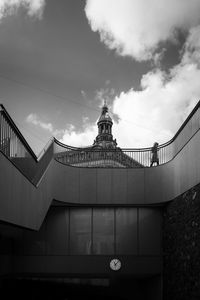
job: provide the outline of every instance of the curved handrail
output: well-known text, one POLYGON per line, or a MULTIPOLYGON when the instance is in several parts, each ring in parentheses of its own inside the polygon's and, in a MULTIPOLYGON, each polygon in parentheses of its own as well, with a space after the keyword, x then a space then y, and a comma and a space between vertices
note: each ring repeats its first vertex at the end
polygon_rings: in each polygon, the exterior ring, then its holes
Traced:
MULTIPOLYGON (((88 147, 74 147, 63 143, 54 138, 54 143, 60 148, 55 151, 55 159, 65 164, 82 167, 99 167, 100 165, 98 161, 96 164, 89 162, 89 157, 91 157, 94 152, 92 159, 97 160, 101 157, 101 153, 105 153, 105 158, 108 153, 114 154, 111 159, 115 160, 116 152, 120 151, 130 158, 133 162, 123 167, 135 167, 133 161, 137 162, 141 166, 145 167, 150 165, 151 157, 151 151, 152 147, 140 148, 127 148, 105 149, 93 149, 92 146, 88 147), (83 158, 83 153, 90 153, 90 155, 83 158), (99 157, 96 156, 95 153, 99 153, 99 157), (69 159, 69 155, 71 155, 72 159, 69 159)), ((168 141, 158 146, 158 153, 160 164, 163 164, 173 159, 177 154, 185 145, 189 140, 200 128, 200 100, 197 104, 181 126, 173 137, 168 141)), ((102 164, 106 162, 111 157, 107 157, 102 164)), ((122 167, 119 164, 118 167, 122 167)))
MULTIPOLYGON (((3 118, 3 121, 0 117, 0 144, 1 146, 2 138, 7 137, 11 139, 12 138, 14 134, 14 138, 19 140, 21 148, 23 146, 29 155, 36 161, 37 161, 37 157, 34 152, 25 139, 16 125, 3 105, 4 104, 0 104, 0 116, 4 117, 3 118), (4 132, 3 130, 3 126, 1 126, 1 122, 2 124, 4 121, 4 126, 7 126, 7 129, 6 127, 4 132)), ((17 143, 15 140, 15 144, 17 143)), ((18 146, 19 148, 19 145, 18 146)))
POLYGON ((1 103, 0 106, 0 150, 32 183, 36 185, 42 176, 46 169, 50 161, 53 157, 54 139, 51 138, 41 152, 38 157, 35 154, 21 133, 8 113, 5 108, 1 103))
MULTIPOLYGON (((20 159, 23 158, 27 165, 23 164, 22 169, 25 165, 26 175, 30 173, 35 174, 38 163, 45 160, 49 161, 49 159, 42 157, 47 157, 46 152, 49 152, 58 161, 69 165, 83 167, 99 167, 103 165, 108 167, 113 165, 116 167, 124 167, 129 168, 150 166, 151 152, 152 147, 140 148, 127 148, 105 149, 96 149, 91 146, 85 147, 84 148, 67 145, 59 141, 54 136, 49 140, 47 144, 37 157, 27 142, 2 104, 0 104, 0 150, 13 161, 21 167, 21 163, 20 159), (48 151, 49 147, 52 150, 48 151)), ((160 164, 164 164, 174 158, 177 154, 186 144, 190 139, 200 128, 200 100, 181 126, 172 139, 158 146, 158 152, 160 164)), ((39 164, 42 165, 46 165, 46 163, 39 164)))

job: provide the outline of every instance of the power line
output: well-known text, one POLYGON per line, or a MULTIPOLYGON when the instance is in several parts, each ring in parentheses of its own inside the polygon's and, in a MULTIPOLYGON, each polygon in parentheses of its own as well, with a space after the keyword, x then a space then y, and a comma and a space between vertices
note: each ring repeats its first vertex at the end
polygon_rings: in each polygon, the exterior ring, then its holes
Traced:
POLYGON ((20 123, 16 121, 15 122, 18 126, 19 127, 23 128, 23 130, 27 132, 29 134, 30 134, 36 138, 37 139, 41 141, 39 142, 42 142, 44 144, 48 142, 44 140, 38 135, 34 132, 23 125, 22 124, 18 124, 20 123))
MULTIPOLYGON (((58 95, 49 91, 48 90, 33 86, 12 78, 10 78, 1 74, 0 73, 0 78, 2 78, 8 81, 14 82, 15 83, 19 85, 21 85, 27 88, 32 88, 30 89, 36 90, 49 95, 55 97, 59 99, 68 101, 74 103, 78 105, 89 108, 91 110, 95 111, 99 113, 100 111, 100 110, 93 108, 95 107, 90 107, 90 106, 84 103, 79 102, 72 99, 66 99, 66 97, 58 95)), ((128 123, 132 124, 136 126, 152 132, 157 133, 160 131, 154 130, 153 130, 144 126, 138 124, 138 123, 125 119, 122 120, 128 123)))
POLYGON ((88 105, 72 99, 67 99, 66 97, 59 95, 56 94, 45 89, 39 87, 35 87, 29 84, 27 84, 18 80, 11 78, 8 77, 1 74, 0 73, 0 78, 4 79, 8 81, 11 81, 19 85, 21 85, 27 88, 30 88, 34 90, 39 91, 41 92, 57 98, 59 99, 68 101, 76 104, 79 105, 86 107, 94 111, 100 112, 100 110, 96 109, 93 107, 91 107, 88 105))

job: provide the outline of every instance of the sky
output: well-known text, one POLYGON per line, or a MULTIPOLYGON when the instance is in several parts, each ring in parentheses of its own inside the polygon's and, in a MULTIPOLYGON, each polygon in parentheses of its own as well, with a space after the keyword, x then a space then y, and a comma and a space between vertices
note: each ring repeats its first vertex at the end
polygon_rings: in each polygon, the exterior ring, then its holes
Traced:
POLYGON ((0 101, 5 107, 36 154, 40 152, 52 136, 69 145, 81 147, 91 145, 97 135, 97 121, 100 115, 102 104, 106 99, 113 121, 113 135, 121 148, 132 148, 149 147, 156 141, 161 144, 171 139, 191 111, 200 99, 200 0, 52 0, 0 0, 0 101))

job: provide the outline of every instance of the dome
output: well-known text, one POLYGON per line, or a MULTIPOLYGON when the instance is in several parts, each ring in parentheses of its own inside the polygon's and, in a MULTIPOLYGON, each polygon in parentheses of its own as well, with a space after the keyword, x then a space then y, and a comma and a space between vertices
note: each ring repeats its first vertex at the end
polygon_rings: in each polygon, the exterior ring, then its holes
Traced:
POLYGON ((112 123, 112 120, 108 112, 108 108, 106 104, 104 104, 104 106, 102 108, 102 112, 100 117, 98 121, 98 123, 104 121, 108 122, 106 121, 108 121, 112 123))

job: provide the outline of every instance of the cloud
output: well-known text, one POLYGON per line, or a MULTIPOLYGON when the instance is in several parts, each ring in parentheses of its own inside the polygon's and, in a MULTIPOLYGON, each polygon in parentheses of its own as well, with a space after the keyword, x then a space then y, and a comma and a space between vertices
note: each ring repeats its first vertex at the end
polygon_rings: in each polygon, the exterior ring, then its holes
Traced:
POLYGON ((69 145, 80 147, 82 146, 91 145, 93 142, 94 137, 96 136, 97 130, 96 126, 94 125, 88 124, 89 120, 87 117, 83 117, 83 130, 78 132, 73 124, 67 124, 65 129, 55 129, 52 124, 51 122, 47 123, 39 119, 39 118, 36 114, 30 113, 26 118, 26 122, 30 124, 32 124, 41 128, 44 130, 49 132, 53 136, 57 138, 63 143, 69 145))
POLYGON ((200 73, 199 57, 200 53, 200 26, 191 29, 188 36, 183 49, 181 62, 172 68, 168 72, 162 71, 159 67, 143 75, 140 84, 142 89, 138 91, 132 88, 127 92, 123 92, 115 98, 113 105, 113 112, 119 115, 120 120, 116 128, 116 135, 121 144, 131 147, 149 146, 155 141, 162 143, 170 139, 178 129, 196 104, 200 98, 200 87, 199 83, 200 73), (126 120, 132 120, 132 122, 127 122, 126 120))
POLYGON ((61 142, 65 144, 74 146, 79 147, 87 146, 92 145, 95 138, 97 134, 97 126, 94 124, 88 124, 87 126, 85 125, 83 130, 81 131, 76 131, 76 129, 75 128, 67 129, 64 132, 63 136, 60 140, 61 142))
MULTIPOLYGON (((114 97, 112 108, 112 112, 118 116, 118 122, 114 121, 113 128, 113 135, 117 140, 119 147, 147 147, 152 145, 156 141, 162 143, 171 139, 198 101, 200 98, 200 86, 199 82, 200 74, 200 66, 199 62, 200 50, 200 25, 190 29, 189 33, 182 51, 182 58, 179 64, 176 65, 166 72, 162 70, 158 67, 148 72, 142 76, 140 84, 141 88, 139 91, 132 88, 126 92, 123 91, 118 95, 114 97)), ((75 127, 70 130, 66 130, 64 135, 61 141, 69 145, 80 146, 91 145, 97 134, 97 128, 96 124, 87 124, 82 131, 76 132, 75 127)), ((100 99, 106 95, 113 95, 109 91, 102 89, 97 95, 100 99)))
POLYGON ((42 129, 47 130, 51 133, 53 133, 53 125, 50 123, 46 123, 40 120, 39 119, 37 115, 35 114, 29 114, 26 119, 27 122, 30 123, 31 123, 42 128, 42 129))
MULTIPOLYGON (((122 55, 129 55, 139 60, 154 59, 155 65, 153 69, 142 76, 139 90, 132 88, 128 91, 122 91, 117 95, 113 89, 107 85, 97 91, 95 100, 102 104, 106 98, 108 104, 112 103, 112 110, 113 116, 117 115, 119 119, 113 118, 113 135, 120 147, 149 147, 156 141, 162 143, 171 139, 200 98, 200 27, 199 23, 200 0, 167 0, 156 0, 152 1, 140 0, 98 0, 88 0, 85 8, 86 14, 94 31, 99 31, 101 38, 109 48, 115 49, 122 55), (180 53, 180 62, 165 72, 162 68, 162 57, 165 51, 164 47, 160 52, 156 52, 159 43, 168 39, 175 40, 177 29, 187 30, 185 42, 180 53)), ((89 123, 89 119, 83 118, 83 130, 78 130, 72 125, 68 124, 64 130, 56 132, 51 123, 42 122, 36 115, 32 114, 27 117, 27 121, 47 130, 53 134, 59 132, 62 136, 60 140, 66 144, 79 147, 91 145, 97 134, 97 123, 89 123)), ((82 97, 86 92, 82 91, 82 97)))
POLYGON ((45 0, 0 0, 0 19, 1 19, 6 16, 9 15, 16 13, 17 10, 21 7, 25 8, 27 12, 27 14, 31 17, 35 16, 36 17, 40 19, 42 16, 43 11, 45 4, 45 0))
POLYGON ((188 63, 192 63, 198 66, 199 69, 200 67, 200 25, 197 26, 190 29, 189 35, 186 41, 183 54, 182 63, 186 64, 188 63))
MULTIPOLYGON (((32 124, 41 128, 44 130, 48 131, 50 133, 54 136, 59 136, 64 134, 64 130, 60 129, 62 130, 54 129, 54 128, 51 122, 47 123, 43 121, 41 121, 37 115, 32 113, 27 116, 26 121, 27 123, 32 124)), ((74 129, 74 127, 71 128, 74 129)))
POLYGON ((121 145, 125 145, 127 147, 146 147, 151 145, 156 141, 163 143, 169 140, 173 136, 197 102, 200 96, 200 87, 197 79, 200 78, 200 70, 193 65, 185 65, 172 70, 173 75, 170 79, 166 79, 166 74, 160 71, 151 72, 144 75, 141 81, 142 91, 136 91, 132 88, 126 93, 122 92, 114 101, 113 109, 114 113, 119 114, 120 120, 116 127, 116 136, 121 145))
POLYGON ((156 53, 157 48, 159 47, 160 43, 167 40, 176 41, 177 35, 177 30, 182 30, 186 31, 197 25, 200 19, 200 0, 147 0, 87 0, 85 8, 85 12, 92 30, 95 32, 99 32, 101 41, 104 42, 109 49, 115 49, 117 53, 124 56, 128 55, 140 61, 145 60, 152 59, 156 53))

